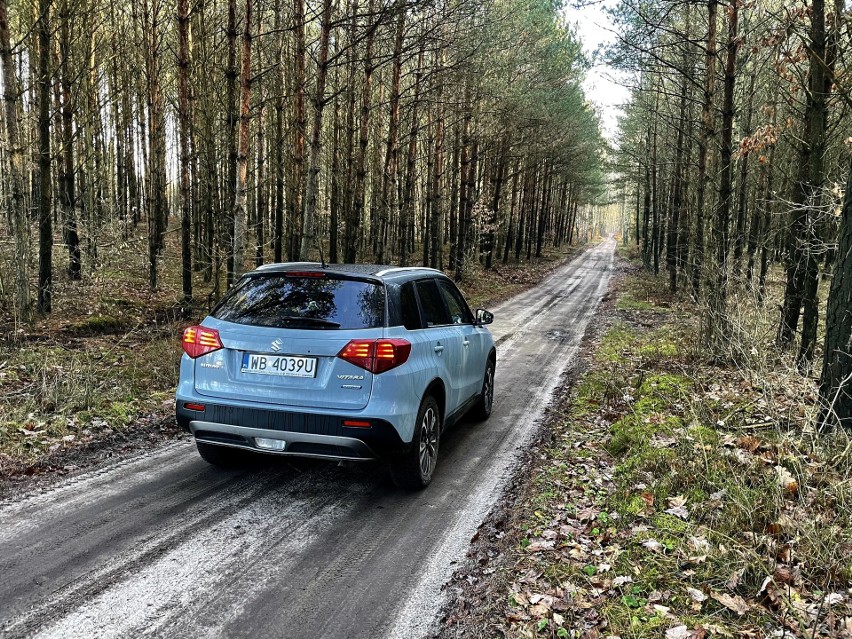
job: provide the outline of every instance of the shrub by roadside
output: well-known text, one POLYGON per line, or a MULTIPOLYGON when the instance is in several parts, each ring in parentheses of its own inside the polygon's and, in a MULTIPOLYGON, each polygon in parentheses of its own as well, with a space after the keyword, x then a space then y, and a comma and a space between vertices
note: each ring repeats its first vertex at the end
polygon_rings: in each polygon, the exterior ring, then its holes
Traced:
POLYGON ((844 433, 816 435, 809 427, 816 389, 796 376, 708 364, 696 341, 698 321, 694 309, 658 292, 659 283, 635 270, 619 284, 618 295, 598 316, 609 318, 588 341, 585 369, 554 411, 513 506, 482 527, 470 565, 452 583, 457 595, 441 637, 665 637, 669 639, 719 637, 852 637, 852 560, 852 486, 848 470, 852 445, 844 433))

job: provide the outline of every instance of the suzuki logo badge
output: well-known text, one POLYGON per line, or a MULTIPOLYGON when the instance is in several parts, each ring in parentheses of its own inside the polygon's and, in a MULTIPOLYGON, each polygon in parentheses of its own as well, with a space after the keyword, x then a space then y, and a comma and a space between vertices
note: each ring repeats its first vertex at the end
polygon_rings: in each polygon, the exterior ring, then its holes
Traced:
POLYGON ((280 338, 275 340, 274 340, 271 345, 271 350, 274 352, 279 352, 284 344, 280 338))

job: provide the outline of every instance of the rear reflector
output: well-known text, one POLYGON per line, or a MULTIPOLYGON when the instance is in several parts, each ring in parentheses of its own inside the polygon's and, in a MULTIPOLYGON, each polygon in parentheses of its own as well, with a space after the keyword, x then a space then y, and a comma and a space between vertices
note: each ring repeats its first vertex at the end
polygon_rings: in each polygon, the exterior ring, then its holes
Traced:
POLYGON ((343 425, 347 427, 360 428, 370 428, 372 424, 368 421, 344 420, 343 425))
POLYGON ((338 357, 370 372, 378 374, 394 368, 406 362, 411 352, 411 344, 405 339, 378 339, 376 340, 352 340, 338 353, 338 357))
POLYGON ((183 349, 190 358, 194 359, 206 354, 219 350, 223 348, 219 333, 216 329, 207 328, 202 326, 193 326, 188 328, 183 332, 182 343, 183 349))
POLYGON ((202 412, 205 411, 205 405, 198 404, 194 403, 184 403, 184 408, 189 410, 202 412))

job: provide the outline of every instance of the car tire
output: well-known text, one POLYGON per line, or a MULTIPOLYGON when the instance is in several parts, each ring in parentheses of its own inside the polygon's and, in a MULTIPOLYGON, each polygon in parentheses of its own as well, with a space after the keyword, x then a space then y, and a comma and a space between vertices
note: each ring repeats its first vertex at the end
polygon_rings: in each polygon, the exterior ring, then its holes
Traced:
POLYGON ((495 363, 494 359, 489 358, 483 378, 482 390, 479 398, 469 413, 471 418, 475 421, 485 421, 491 416, 493 404, 494 387, 495 363))
POLYGON ((222 468, 237 468, 247 465, 249 454, 239 449, 196 441, 196 447, 201 457, 208 463, 214 466, 222 468))
POLYGON ((436 400, 431 396, 427 396, 421 403, 415 423, 415 430, 409 451, 400 457, 390 463, 391 478, 398 487, 410 489, 423 489, 431 482, 437 461, 441 427, 441 414, 436 400))

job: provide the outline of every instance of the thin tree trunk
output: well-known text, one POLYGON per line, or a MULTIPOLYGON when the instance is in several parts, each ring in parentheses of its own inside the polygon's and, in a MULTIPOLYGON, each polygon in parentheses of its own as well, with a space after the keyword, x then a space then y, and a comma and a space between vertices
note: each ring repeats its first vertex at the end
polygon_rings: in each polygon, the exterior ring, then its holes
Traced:
POLYGON ((15 251, 15 317, 18 322, 26 322, 30 320, 32 309, 32 301, 29 289, 29 225, 24 194, 24 154, 17 116, 17 103, 20 96, 13 62, 8 19, 7 0, 0 0, 0 66, 3 78, 2 89, 9 162, 8 185, 8 212, 13 228, 15 251))
MULTIPOLYGON (((680 252, 681 234, 681 218, 687 216, 684 207, 684 193, 685 187, 683 175, 684 135, 686 120, 689 83, 686 75, 689 62, 688 51, 685 47, 681 62, 685 73, 681 79, 680 94, 679 115, 676 139, 675 162, 673 169, 673 190, 671 218, 668 227, 666 262, 669 273, 669 288, 671 293, 677 293, 678 258, 680 252)), ((688 38, 690 34, 690 9, 688 4, 685 9, 685 32, 688 38)))
POLYGON ((702 274, 704 255, 704 236, 706 197, 709 180, 707 169, 707 160, 714 127, 714 121, 712 108, 715 83, 716 42, 718 0, 707 0, 708 26, 705 50, 705 71, 701 118, 702 124, 698 150, 698 169, 697 182, 695 236, 693 251, 691 281, 693 298, 698 299, 702 274))
POLYGON ((721 153, 720 152, 721 170, 718 202, 713 227, 713 237, 715 248, 714 285, 710 293, 710 310, 709 327, 711 342, 718 348, 724 346, 729 333, 727 313, 727 293, 729 238, 729 223, 732 193, 732 143, 734 112, 734 95, 736 80, 738 44, 738 29, 739 7, 736 0, 727 9, 728 25, 728 35, 722 116, 721 153))
POLYGON ((60 16, 60 40, 59 44, 62 100, 62 159, 60 163, 61 202, 63 211, 64 231, 63 235, 67 244, 69 253, 68 273, 71 280, 81 280, 82 272, 81 255, 76 213, 75 173, 73 139, 73 114, 76 107, 72 100, 72 80, 70 66, 71 47, 70 38, 70 24, 71 18, 68 0, 63 0, 60 16))
POLYGON ((842 213, 837 260, 828 299, 826 314, 826 331, 824 345, 825 355, 820 380, 820 399, 822 407, 819 422, 824 425, 838 425, 852 431, 852 161, 850 161, 842 213))
MULTIPOLYGON (((445 113, 445 104, 443 98, 444 84, 439 80, 436 89, 436 110, 433 159, 432 166, 432 191, 428 239, 430 252, 429 265, 433 268, 441 268, 443 264, 443 226, 445 214, 445 172, 444 149, 445 127, 444 117, 445 113)), ((443 59, 443 51, 439 48, 435 53, 434 69, 439 69, 443 59)))
MULTIPOLYGON (((255 187, 256 187, 255 206, 255 266, 262 266, 265 261, 265 235, 267 211, 266 172, 265 139, 264 132, 265 110, 263 106, 263 98, 261 94, 258 100, 260 104, 257 115, 256 150, 257 157, 255 187)), ((257 26, 260 31, 260 19, 257 26)), ((258 90, 259 95, 263 91, 258 90)))
POLYGON ((37 308, 40 313, 50 313, 52 309, 52 249, 53 245, 52 226, 51 169, 50 121, 50 72, 49 68, 50 50, 50 14, 51 0, 39 0, 39 15, 36 25, 38 40, 38 136, 39 197, 38 202, 39 226, 39 274, 37 300, 37 308))
MULTIPOLYGON (((284 158, 284 85, 285 87, 283 65, 282 70, 276 75, 275 122, 275 143, 273 148, 275 177, 274 244, 273 250, 275 263, 283 261, 284 247, 284 209, 285 205, 284 158)), ((276 7, 274 11, 275 16, 273 26, 277 33, 276 52, 277 59, 282 59, 284 51, 283 45, 285 34, 281 26, 281 9, 276 7)))
MULTIPOLYGON (((417 140, 419 129, 418 110, 420 99, 426 41, 425 37, 421 37, 414 83, 414 93, 411 106, 409 138, 406 165, 406 174, 401 211, 399 246, 399 264, 405 267, 408 263, 408 233, 413 233, 414 223, 414 195, 417 152, 417 140)), ((423 229, 425 238, 426 229, 423 229)))
POLYGON ((234 280, 243 273, 245 266, 245 253, 247 222, 247 174, 250 128, 250 101, 252 81, 251 72, 252 16, 253 0, 246 0, 245 6, 244 27, 242 37, 242 52, 240 82, 240 121, 238 137, 237 171, 235 189, 235 199, 233 215, 234 225, 233 274, 234 280))
MULTIPOLYGON (((369 25, 364 47, 364 71, 360 113, 359 141, 356 155, 352 209, 347 225, 347 241, 345 261, 351 264, 357 260, 357 249, 360 238, 360 230, 364 212, 366 179, 366 159, 369 140, 369 125, 371 109, 372 83, 372 77, 374 69, 373 52, 376 24, 369 25)), ((367 7, 367 15, 372 16, 374 12, 375 0, 369 0, 367 7)))
POLYGON ((820 244, 822 190, 825 179, 825 165, 826 135, 828 127, 828 100, 832 91, 832 81, 840 36, 841 18, 845 5, 843 0, 835 0, 833 23, 830 34, 826 34, 824 0, 813 0, 811 8, 810 87, 808 94, 809 105, 806 114, 810 136, 806 141, 809 147, 807 184, 799 188, 804 191, 802 201, 807 207, 808 229, 803 283, 801 288, 803 298, 802 337, 797 360, 799 371, 806 375, 810 372, 814 357, 819 319, 819 301, 818 297, 820 244))
MULTIPOLYGON (((746 152, 741 154, 739 161, 738 199, 736 228, 734 239, 733 274, 736 279, 740 278, 742 255, 746 237, 745 223, 747 216, 747 197, 748 191, 747 187, 748 167, 750 154, 746 152)), ((750 135, 752 126, 754 93, 757 73, 752 73, 747 98, 746 117, 742 133, 743 137, 750 135)))
POLYGON ((291 177, 289 205, 290 234, 288 254, 291 260, 298 260, 301 249, 301 237, 303 225, 303 212, 304 158, 306 127, 306 112, 305 105, 306 81, 305 0, 293 0, 293 32, 295 40, 295 52, 293 72, 294 91, 293 104, 293 163, 291 177))
POLYGON ((191 221, 192 211, 190 173, 190 133, 191 123, 190 119, 189 96, 190 72, 189 49, 190 7, 189 0, 178 0, 177 15, 178 39, 178 82, 179 86, 178 105, 178 115, 180 127, 180 182, 181 204, 181 241, 182 289, 184 303, 189 304, 192 298, 191 221))
POLYGON ((145 51, 147 83, 148 131, 150 148, 148 174, 148 185, 147 200, 149 236, 148 242, 149 254, 149 283, 152 291, 158 288, 158 258, 164 246, 166 210, 167 205, 166 192, 166 176, 165 119, 163 99, 160 83, 160 25, 161 9, 160 0, 143 0, 142 6, 143 26, 143 38, 145 51))
POLYGON ((303 221, 303 231, 299 255, 300 260, 308 260, 310 251, 316 242, 317 193, 319 189, 319 177, 322 148, 322 121, 325 104, 325 89, 328 67, 328 59, 332 4, 332 0, 323 0, 323 7, 321 16, 319 50, 317 56, 317 70, 315 91, 313 99, 313 117, 308 170, 303 221))
MULTIPOLYGON (((396 206, 396 196, 398 188, 399 146, 400 92, 400 82, 402 66, 402 50, 406 16, 404 3, 399 3, 396 30, 392 55, 391 86, 391 92, 389 102, 385 155, 382 174, 381 197, 379 204, 380 245, 380 249, 377 253, 377 261, 380 265, 386 262, 384 237, 393 212, 396 206)), ((400 224, 399 236, 404 237, 405 233, 404 226, 400 224)), ((405 243, 397 241, 397 246, 405 243)), ((403 252, 405 247, 400 247, 403 252)))
POLYGON ((236 234, 235 221, 237 173, 238 167, 237 116, 237 40, 238 34, 236 14, 236 0, 228 0, 228 19, 226 31, 227 45, 227 66, 225 71, 226 89, 225 95, 226 99, 225 111, 226 121, 226 147, 228 152, 225 210, 226 279, 226 285, 230 286, 235 278, 235 268, 236 234))

